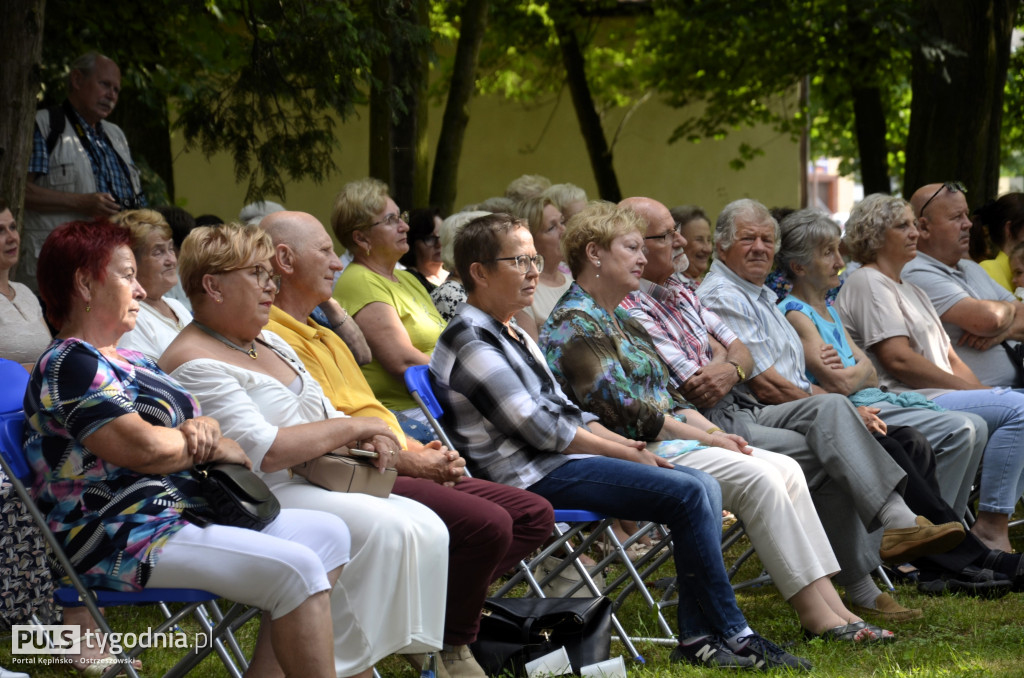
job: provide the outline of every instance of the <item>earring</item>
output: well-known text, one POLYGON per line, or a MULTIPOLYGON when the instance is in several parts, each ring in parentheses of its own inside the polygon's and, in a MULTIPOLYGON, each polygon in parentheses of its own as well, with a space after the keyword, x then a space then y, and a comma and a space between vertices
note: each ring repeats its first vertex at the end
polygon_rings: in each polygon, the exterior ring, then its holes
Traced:
POLYGON ((87 306, 85 308, 85 312, 87 312, 87 313, 91 311, 91 307, 88 303, 87 306))
MULTIPOLYGON (((602 261, 598 260, 595 263, 595 265, 599 270, 601 266, 601 262, 602 261)), ((600 278, 600 273, 598 272, 595 276, 595 278, 600 278)))
POLYGON ((215 299, 218 304, 223 302, 223 297, 221 296, 219 296, 215 299))
POLYGON ((368 244, 365 249, 366 256, 369 256, 371 252, 370 246, 368 244))

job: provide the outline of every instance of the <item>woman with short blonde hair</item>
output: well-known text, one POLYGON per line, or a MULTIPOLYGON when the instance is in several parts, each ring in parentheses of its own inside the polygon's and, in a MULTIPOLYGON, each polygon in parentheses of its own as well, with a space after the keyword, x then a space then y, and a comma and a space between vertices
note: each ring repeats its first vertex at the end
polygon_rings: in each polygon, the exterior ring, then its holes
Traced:
POLYGON ((375 661, 395 652, 421 652, 441 646, 445 606, 448 537, 444 523, 424 505, 396 494, 383 498, 362 494, 329 491, 291 473, 290 468, 342 447, 375 452, 377 469, 393 466, 400 444, 385 421, 373 416, 349 417, 335 409, 289 345, 279 336, 265 329, 280 281, 271 268, 272 240, 261 228, 232 225, 194 230, 182 244, 181 266, 196 318, 164 352, 160 363, 220 421, 225 434, 235 438, 284 507, 302 507, 326 512, 344 519, 352 531, 352 558, 343 575, 344 595, 334 595, 331 606, 336 634, 333 646, 337 676, 370 675, 375 661))
POLYGON ((426 364, 442 329, 446 324, 423 285, 410 272, 396 268, 400 258, 409 251, 407 212, 401 211, 388 194, 387 186, 379 180, 369 178, 347 183, 337 195, 331 220, 335 234, 353 255, 353 263, 344 269, 335 287, 334 297, 360 327, 374 359, 360 368, 376 396, 386 407, 396 413, 406 434, 424 443, 433 439, 434 435, 422 413, 409 394, 404 382, 405 369, 413 365, 426 364))

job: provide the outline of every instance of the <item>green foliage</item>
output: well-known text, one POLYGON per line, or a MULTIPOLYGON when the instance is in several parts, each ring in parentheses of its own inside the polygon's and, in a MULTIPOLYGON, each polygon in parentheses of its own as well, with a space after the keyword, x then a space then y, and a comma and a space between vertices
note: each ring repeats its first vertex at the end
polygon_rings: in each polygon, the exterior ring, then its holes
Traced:
MULTIPOLYGON (((858 168, 858 150, 853 128, 852 86, 881 86, 886 109, 894 112, 899 104, 909 104, 909 56, 914 40, 910 0, 823 2, 812 0, 765 2, 757 0, 693 1, 680 10, 678 3, 661 2, 648 28, 651 43, 658 46, 650 78, 671 105, 681 107, 702 102, 702 113, 680 123, 671 139, 719 138, 736 128, 763 123, 794 137, 810 126, 813 154, 843 157, 842 171, 849 174, 858 168), (810 83, 809 110, 803 109, 797 99, 796 88, 805 77, 810 83)), ((887 144, 891 161, 896 159, 906 137, 906 120, 890 114, 887 144)))
POLYGON ((203 64, 179 90, 179 116, 175 125, 183 131, 190 147, 199 147, 207 156, 220 151, 230 152, 234 160, 237 180, 249 179, 248 199, 269 194, 285 196, 285 177, 309 177, 321 182, 337 169, 333 161, 335 116, 343 119, 362 98, 356 74, 367 72, 375 36, 368 23, 361 23, 345 3, 327 0, 311 0, 288 4, 261 0, 219 2, 216 12, 207 9, 206 21, 191 21, 187 31, 194 27, 197 34, 185 36, 214 49, 200 53, 203 64))
MULTIPOLYGON (((1002 137, 1002 146, 1004 150, 1002 161, 1003 174, 1014 176, 1024 176, 1024 49, 1019 48, 1011 54, 1003 105, 1004 107, 1002 137)), ((1024 17, 1019 17, 1018 29, 1024 28, 1024 17)))

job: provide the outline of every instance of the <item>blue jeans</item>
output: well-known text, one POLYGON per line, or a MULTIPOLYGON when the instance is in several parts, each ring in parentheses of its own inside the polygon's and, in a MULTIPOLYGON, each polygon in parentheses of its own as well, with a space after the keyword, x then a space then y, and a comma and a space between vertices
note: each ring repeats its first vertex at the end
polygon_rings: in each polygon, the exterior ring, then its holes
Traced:
POLYGON ((982 460, 980 489, 979 510, 994 513, 1012 514, 1016 503, 1024 491, 1024 399, 1024 393, 1011 390, 993 389, 982 390, 956 391, 933 398, 933 402, 947 409, 973 413, 984 419, 988 426, 989 436, 982 460))
POLYGON ((569 461, 527 489, 548 499, 555 508, 589 510, 623 519, 653 521, 667 525, 671 532, 676 573, 679 581, 678 625, 680 639, 713 633, 728 637, 740 632, 748 625, 739 608, 725 570, 721 550, 721 491, 717 482, 705 472, 680 466, 671 470, 617 459, 597 456, 569 461))

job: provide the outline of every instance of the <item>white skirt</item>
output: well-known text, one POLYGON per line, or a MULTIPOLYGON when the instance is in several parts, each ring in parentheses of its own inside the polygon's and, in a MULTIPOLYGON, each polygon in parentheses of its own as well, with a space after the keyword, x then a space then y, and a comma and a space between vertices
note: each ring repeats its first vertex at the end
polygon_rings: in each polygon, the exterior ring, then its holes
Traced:
POLYGON ((394 653, 414 653, 440 649, 443 639, 448 561, 448 531, 442 520, 427 507, 413 500, 395 495, 382 499, 363 494, 333 492, 294 479, 271 487, 283 507, 321 510, 342 517, 351 532, 351 561, 345 566, 332 595, 332 615, 334 627, 336 675, 340 677, 354 675, 370 667, 383 658, 394 653))

